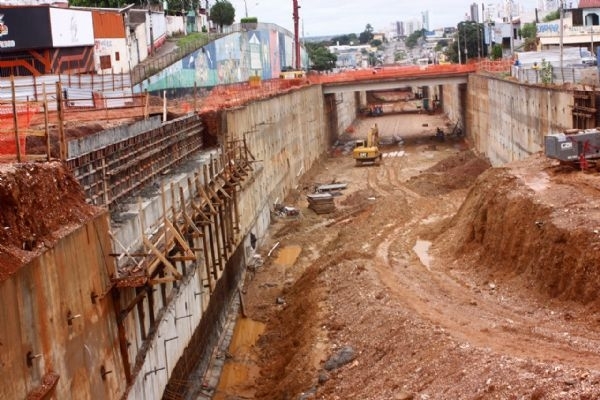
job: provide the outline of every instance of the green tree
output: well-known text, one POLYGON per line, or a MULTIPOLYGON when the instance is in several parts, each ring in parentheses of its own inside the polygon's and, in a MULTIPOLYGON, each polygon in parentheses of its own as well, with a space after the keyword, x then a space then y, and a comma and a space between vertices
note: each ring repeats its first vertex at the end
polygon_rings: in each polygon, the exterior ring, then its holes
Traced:
POLYGON ((382 45, 384 43, 381 40, 377 39, 372 39, 369 44, 373 47, 378 47, 382 45))
POLYGON ((551 12, 544 17, 542 21, 544 22, 548 22, 560 19, 560 11, 558 10, 551 12))
POLYGON ((368 58, 368 62, 369 66, 376 66, 379 62, 379 60, 377 58, 375 53, 371 52, 370 51, 368 58))
POLYGON ((424 38, 426 30, 425 29, 421 29, 413 32, 406 38, 405 43, 407 47, 412 49, 418 45, 420 39, 424 38))
MULTIPOLYGON (((167 0, 167 3, 165 12, 170 15, 179 15, 182 11, 186 12, 191 10, 195 10, 199 8, 199 0, 167 0)), ((126 3, 123 1, 124 5, 126 3)))
POLYGON ((492 47, 492 51, 491 58, 494 60, 502 59, 503 55, 502 45, 498 44, 494 44, 494 46, 492 47))
POLYGON ((553 68, 550 62, 548 62, 544 59, 542 59, 541 68, 541 77, 542 83, 546 84, 547 85, 552 83, 553 81, 553 68))
POLYGON ((449 45, 449 41, 446 39, 442 39, 437 42, 435 49, 435 51, 441 51, 449 45))
POLYGON ((370 42, 373 38, 374 36, 373 31, 373 27, 369 24, 367 24, 364 31, 359 34, 359 43, 362 44, 366 44, 370 42))
POLYGON ((396 62, 404 60, 407 58, 407 55, 405 51, 403 50, 399 50, 394 53, 394 61, 396 62))
POLYGON ((311 68, 315 70, 322 71, 331 70, 336 66, 337 56, 328 50, 324 43, 312 43, 308 42, 304 44, 311 62, 311 68))
POLYGON ((330 42, 334 45, 350 45, 357 44, 358 42, 358 38, 356 34, 352 33, 353 34, 346 34, 339 36, 333 37, 330 42))
POLYGON ((216 0, 216 3, 211 7, 210 12, 210 19, 217 24, 222 32, 224 25, 231 25, 235 20, 235 10, 231 3, 227 0, 216 0))
POLYGON ((97 1, 93 0, 73 0, 69 1, 70 6, 91 7, 115 8, 118 8, 126 4, 125 0, 119 1, 121 0, 101 0, 97 1))
POLYGON ((454 42, 449 46, 446 55, 451 61, 457 63, 459 60, 459 49, 460 51, 460 59, 461 63, 466 63, 469 58, 476 58, 480 56, 485 56, 486 47, 483 41, 483 28, 482 24, 472 21, 464 21, 459 23, 454 42))
POLYGON ((537 47, 537 28, 535 23, 525 23, 520 30, 519 34, 524 40, 523 47, 525 51, 535 51, 537 47))

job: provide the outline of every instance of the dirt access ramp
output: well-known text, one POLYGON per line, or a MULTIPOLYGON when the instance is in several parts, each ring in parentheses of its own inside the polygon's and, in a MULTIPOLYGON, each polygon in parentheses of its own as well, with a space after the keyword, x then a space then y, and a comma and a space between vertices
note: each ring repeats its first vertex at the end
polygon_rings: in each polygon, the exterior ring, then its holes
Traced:
MULTIPOLYGON (((265 324, 265 330, 247 356, 228 349, 232 361, 252 359, 255 379, 245 383, 243 395, 261 399, 591 399, 600 398, 600 311, 596 297, 600 283, 597 270, 600 221, 597 211, 599 176, 580 172, 565 172, 540 155, 502 168, 493 168, 465 148, 462 141, 437 142, 413 120, 388 123, 416 129, 404 133, 413 138, 384 151, 400 153, 394 157, 385 157, 381 166, 356 167, 350 155, 329 158, 306 175, 299 189, 287 201, 300 209, 300 217, 277 219, 262 250, 265 264, 249 275, 244 289, 247 316, 265 324), (316 183, 347 182, 349 187, 335 199, 336 213, 318 216, 308 209, 305 196, 316 183), (277 252, 296 245, 303 249, 293 267, 275 263, 277 252), (279 249, 266 256, 276 242, 279 249)), ((386 136, 385 121, 379 118, 361 121, 363 131, 376 120, 386 136)), ((235 391, 220 388, 220 394, 235 395, 235 391)))

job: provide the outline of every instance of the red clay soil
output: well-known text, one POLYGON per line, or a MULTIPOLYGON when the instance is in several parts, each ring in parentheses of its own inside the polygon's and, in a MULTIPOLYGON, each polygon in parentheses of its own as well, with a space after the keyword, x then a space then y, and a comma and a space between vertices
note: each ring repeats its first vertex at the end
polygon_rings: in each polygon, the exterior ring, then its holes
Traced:
POLYGON ((86 204, 84 195, 79 184, 69 171, 58 161, 48 163, 0 164, 0 281, 5 280, 27 261, 49 248, 62 236, 98 212, 97 208, 86 204))
MULTIPOLYGON (((264 265, 248 277, 245 287, 245 311, 248 316, 267 325, 252 352, 259 378, 247 384, 258 399, 600 399, 600 275, 598 271, 600 239, 600 176, 596 173, 568 172, 541 155, 501 168, 490 168, 485 160, 448 142, 433 147, 425 141, 405 148, 404 157, 384 158, 383 166, 356 167, 349 156, 328 159, 305 176, 304 188, 314 187, 314 183, 347 182, 349 186, 335 201, 337 212, 329 215, 317 215, 307 208, 303 190, 287 200, 301 211, 300 218, 278 218, 263 248, 264 265), (277 249, 270 258, 266 254, 277 243, 280 250, 292 245, 302 246, 301 256, 292 267, 276 263, 277 249), (342 348, 350 355, 344 364, 330 364, 342 348)), ((235 398, 236 392, 230 392, 218 398, 235 398)), ((230 350, 232 361, 243 357, 230 350)))

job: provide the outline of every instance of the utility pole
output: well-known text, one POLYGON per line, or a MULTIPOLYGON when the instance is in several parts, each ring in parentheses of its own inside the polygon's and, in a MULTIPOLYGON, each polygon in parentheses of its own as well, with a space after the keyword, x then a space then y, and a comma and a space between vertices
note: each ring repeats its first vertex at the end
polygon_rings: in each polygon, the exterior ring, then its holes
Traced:
POLYGON ((510 44, 511 56, 515 55, 514 54, 514 35, 513 14, 513 9, 512 4, 513 6, 513 0, 509 0, 509 19, 508 21, 510 25, 510 44))
POLYGON ((477 34, 477 46, 478 58, 481 58, 481 39, 480 30, 480 26, 479 22, 476 22, 477 34))
POLYGON ((295 51, 295 66, 296 70, 300 70, 301 68, 300 52, 299 29, 299 13, 298 11, 300 7, 298 4, 298 0, 293 0, 293 11, 294 29, 295 51))
POLYGON ((468 45, 466 32, 466 28, 464 24, 463 25, 464 42, 465 56, 465 64, 469 63, 468 62, 468 45))
POLYGON ((458 43, 458 60, 459 64, 462 64, 461 59, 460 39, 460 28, 461 24, 459 22, 457 35, 458 43))
POLYGON ((563 58, 563 15, 564 11, 563 6, 564 8, 563 0, 560 0, 559 14, 560 18, 560 28, 559 26, 560 40, 559 44, 560 50, 560 60, 561 76, 562 82, 560 83, 564 83, 563 58))
POLYGON ((594 24, 593 26, 593 21, 592 19, 592 23, 590 27, 591 40, 591 44, 590 51, 592 56, 594 56, 594 43, 593 32, 594 24))
POLYGON ((150 56, 153 56, 155 51, 154 47, 153 28, 152 17, 153 19, 152 11, 150 3, 150 1, 149 0, 147 1, 148 13, 149 32, 150 38, 150 56))

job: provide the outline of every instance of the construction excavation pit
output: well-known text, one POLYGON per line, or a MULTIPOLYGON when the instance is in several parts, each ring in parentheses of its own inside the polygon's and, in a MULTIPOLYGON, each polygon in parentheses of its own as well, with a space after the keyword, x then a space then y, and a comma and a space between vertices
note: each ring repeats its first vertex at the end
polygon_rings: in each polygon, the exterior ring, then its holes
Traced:
POLYGON ((567 171, 541 154, 496 169, 470 149, 464 138, 435 140, 435 128, 451 126, 440 116, 405 115, 362 119, 352 134, 358 139, 376 120, 382 140, 407 131, 401 141, 382 148, 384 155, 382 164, 356 168, 349 152, 336 152, 309 171, 285 202, 300 211, 298 216, 278 216, 258 252, 263 263, 247 272, 243 294, 243 309, 229 345, 223 345, 218 355, 226 359, 218 386, 206 385, 204 394, 216 399, 248 398, 271 399, 591 399, 600 398, 600 318, 598 258, 600 242, 599 177, 594 173, 567 171), (308 208, 307 196, 315 186, 333 183, 348 184, 334 196, 335 211, 320 215, 308 208))
MULTIPOLYGON (((273 213, 270 228, 257 247, 254 264, 248 266, 240 296, 239 314, 230 341, 222 341, 212 358, 226 361, 220 370, 211 369, 196 382, 199 389, 196 398, 231 399, 595 399, 600 398, 600 276, 598 272, 600 240, 600 179, 598 174, 566 169, 541 154, 500 167, 491 167, 487 160, 471 150, 467 137, 436 138, 436 127, 451 131, 453 123, 438 115, 411 114, 359 119, 346 140, 359 139, 376 121, 382 143, 382 163, 357 167, 347 147, 335 148, 307 171, 282 204, 294 213, 273 213), (330 212, 318 213, 309 207, 308 197, 321 185, 336 187, 330 212)), ((34 256, 51 248, 59 237, 97 214, 99 208, 86 204, 83 192, 61 163, 3 165, 0 169, 0 276, 4 280, 34 256)))

